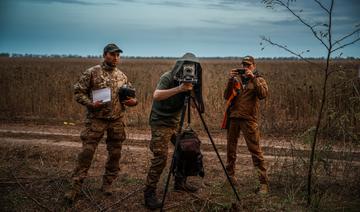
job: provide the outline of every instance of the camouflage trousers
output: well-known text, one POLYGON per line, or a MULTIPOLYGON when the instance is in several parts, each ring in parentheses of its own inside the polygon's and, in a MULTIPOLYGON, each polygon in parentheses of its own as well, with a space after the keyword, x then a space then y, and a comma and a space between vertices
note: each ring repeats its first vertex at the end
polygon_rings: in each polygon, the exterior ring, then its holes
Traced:
POLYGON ((80 137, 82 141, 82 150, 79 154, 77 164, 72 177, 74 186, 80 187, 83 182, 91 165, 95 151, 106 130, 107 136, 106 143, 107 147, 108 155, 107 161, 105 167, 105 172, 103 176, 103 184, 107 184, 110 185, 116 178, 120 170, 119 166, 119 162, 121 155, 122 144, 126 137, 123 120, 121 118, 116 120, 92 119, 87 119, 85 123, 85 129, 81 132, 80 137))
POLYGON ((262 150, 259 144, 260 136, 260 132, 258 128, 258 124, 256 122, 243 119, 235 118, 231 118, 229 126, 227 133, 227 163, 226 167, 227 171, 230 176, 235 176, 235 165, 237 153, 237 147, 238 139, 240 135, 240 131, 242 131, 249 151, 251 155, 253 163, 259 175, 259 180, 261 184, 268 184, 267 169, 266 171, 265 163, 262 150))
POLYGON ((165 168, 168 156, 168 148, 171 138, 176 132, 176 128, 166 127, 158 127, 152 126, 151 129, 151 134, 150 149, 153 154, 153 158, 151 160, 151 164, 148 173, 146 181, 146 186, 149 187, 156 189, 159 180, 164 168, 165 168))

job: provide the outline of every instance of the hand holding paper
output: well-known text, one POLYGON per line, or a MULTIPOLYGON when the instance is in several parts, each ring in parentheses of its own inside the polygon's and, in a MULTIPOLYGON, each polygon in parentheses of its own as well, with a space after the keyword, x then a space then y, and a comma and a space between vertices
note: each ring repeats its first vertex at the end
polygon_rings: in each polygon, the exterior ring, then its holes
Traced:
POLYGON ((106 103, 111 101, 111 89, 109 88, 104 88, 102 89, 93 90, 92 93, 92 104, 88 106, 89 109, 94 110, 98 110, 105 106, 106 103))
POLYGON ((111 100, 111 89, 109 88, 101 88, 103 89, 93 90, 92 93, 92 97, 93 103, 97 102, 98 101, 106 103, 104 102, 110 102, 111 100))

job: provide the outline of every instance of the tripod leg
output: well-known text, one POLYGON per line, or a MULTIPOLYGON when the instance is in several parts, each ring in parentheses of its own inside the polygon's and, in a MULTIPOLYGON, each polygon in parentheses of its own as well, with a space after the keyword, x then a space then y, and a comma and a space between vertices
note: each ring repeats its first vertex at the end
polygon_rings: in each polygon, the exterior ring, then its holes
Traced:
POLYGON ((199 115, 202 122, 204 128, 209 138, 214 149, 219 160, 227 178, 227 179, 231 186, 236 197, 239 202, 241 201, 239 197, 235 187, 230 179, 230 178, 227 172, 223 162, 214 143, 214 142, 210 133, 204 119, 196 102, 194 98, 195 97, 191 97, 191 99, 193 99, 194 104, 197 111, 199 115))
MULTIPOLYGON (((180 123, 177 136, 176 135, 176 140, 175 144, 174 151, 172 158, 171 163, 168 174, 166 183, 162 200, 161 207, 160 211, 163 211, 163 208, 167 193, 170 180, 175 160, 175 154, 177 150, 178 144, 180 138, 179 137, 184 123, 185 115, 188 104, 188 103, 190 100, 190 95, 189 95, 185 97, 184 105, 183 106, 181 116, 180 123)), ((190 108, 187 109, 190 110, 190 108)))

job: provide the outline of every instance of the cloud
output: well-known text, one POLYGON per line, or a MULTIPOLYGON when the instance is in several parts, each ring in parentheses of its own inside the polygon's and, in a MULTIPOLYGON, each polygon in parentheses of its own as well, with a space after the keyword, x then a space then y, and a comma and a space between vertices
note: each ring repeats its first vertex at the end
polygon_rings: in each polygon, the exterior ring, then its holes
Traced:
POLYGON ((110 2, 106 2, 87 0, 22 0, 27 2, 42 3, 46 4, 51 3, 57 3, 68 4, 72 4, 88 6, 105 5, 113 5, 115 4, 110 2))
MULTIPOLYGON (((0 51, 13 51, 17 50, 30 51, 69 52, 73 53, 77 51, 90 52, 95 52, 104 45, 105 41, 121 43, 127 49, 126 54, 139 55, 147 54, 162 55, 173 55, 186 49, 196 49, 203 54, 239 54, 238 50, 250 52, 257 47, 260 34, 285 43, 292 47, 299 48, 317 47, 317 43, 309 30, 305 27, 288 11, 279 7, 269 9, 259 0, 115 0, 21 0, 17 1, 5 0, 0 0, 6 3, 0 9, 0 25, 4 28, 0 36, 0 51), (146 49, 157 49, 151 52, 146 49)), ((338 0, 335 6, 334 25, 333 32, 335 38, 341 37, 341 33, 346 33, 352 31, 350 26, 359 19, 359 14, 355 14, 360 5, 353 0, 343 0, 344 4, 338 0)), ((326 21, 326 16, 317 4, 312 1, 296 1, 291 3, 291 7, 297 11, 304 10, 300 13, 308 22, 326 21)))
POLYGON ((159 1, 155 2, 147 1, 146 3, 150 5, 168 6, 173 7, 191 7, 192 4, 186 3, 182 1, 159 1))

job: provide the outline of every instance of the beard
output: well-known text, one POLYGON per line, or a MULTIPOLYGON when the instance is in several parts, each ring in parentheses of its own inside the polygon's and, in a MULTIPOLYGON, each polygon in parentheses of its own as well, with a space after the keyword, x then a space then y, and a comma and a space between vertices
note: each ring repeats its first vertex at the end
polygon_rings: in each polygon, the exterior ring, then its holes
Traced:
POLYGON ((111 67, 116 67, 116 63, 110 62, 105 61, 106 65, 110 66, 111 67))

